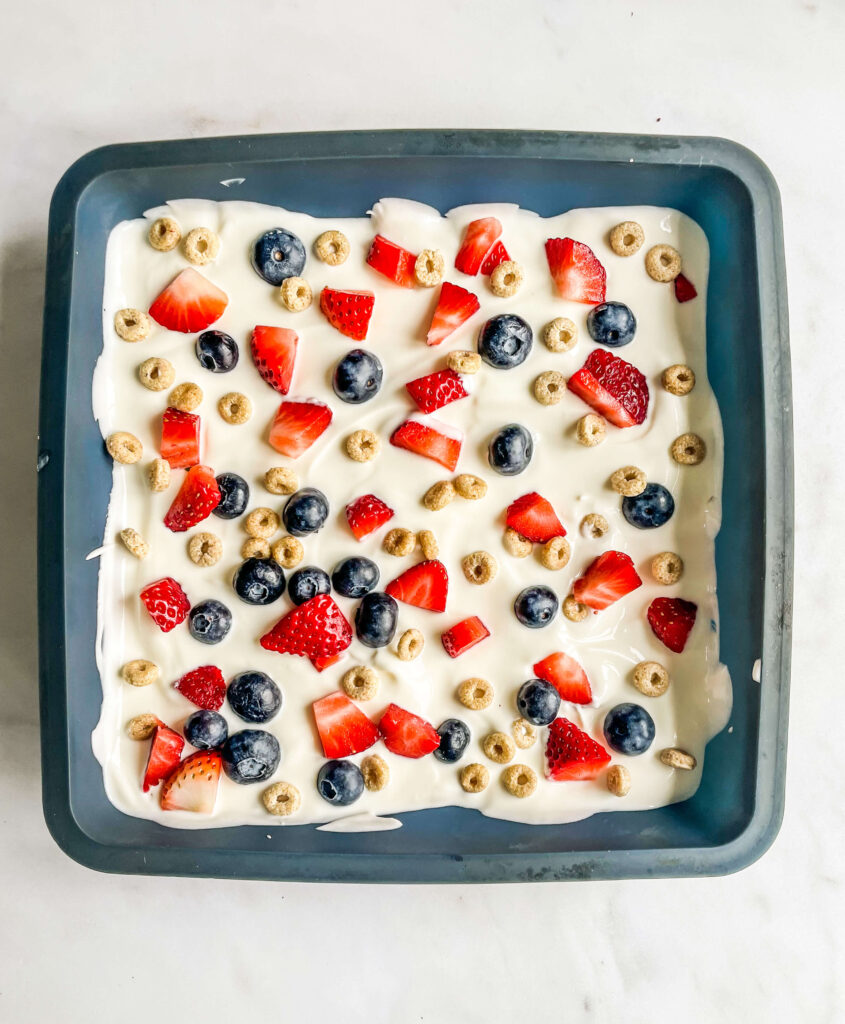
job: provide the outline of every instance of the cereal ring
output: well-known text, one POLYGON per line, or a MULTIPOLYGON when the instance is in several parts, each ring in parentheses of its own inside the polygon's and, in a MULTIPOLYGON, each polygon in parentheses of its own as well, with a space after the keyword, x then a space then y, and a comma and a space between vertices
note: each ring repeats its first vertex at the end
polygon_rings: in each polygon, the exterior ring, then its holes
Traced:
POLYGON ((188 552, 190 560, 195 564, 202 567, 209 567, 214 565, 221 559, 223 549, 221 539, 211 532, 200 532, 191 537, 188 544, 188 552))
POLYGON ((153 357, 143 362, 138 368, 139 379, 143 386, 152 391, 162 391, 171 386, 175 378, 175 371, 173 366, 168 360, 157 357, 153 357))
POLYGON ((203 398, 203 393, 201 388, 197 385, 190 382, 179 384, 170 394, 168 400, 169 406, 184 412, 192 412, 199 407, 203 398))
POLYGON ((150 552, 150 546, 137 531, 131 528, 126 528, 121 531, 119 536, 128 551, 140 560, 146 559, 150 552))
POLYGON ((411 554, 414 550, 416 546, 416 535, 409 530, 402 528, 392 528, 386 535, 383 542, 383 547, 386 552, 397 557, 403 557, 411 554))
POLYGON ((299 277, 291 277, 284 280, 280 288, 280 294, 282 302, 289 311, 294 312, 304 311, 312 305, 313 295, 311 287, 306 280, 299 277))
POLYGON ((478 500, 486 496, 488 488, 487 483, 481 478, 472 474, 465 473, 457 476, 454 481, 453 485, 456 493, 462 498, 466 500, 478 500))
POLYGON ((504 531, 503 541, 503 545, 508 553, 514 557, 521 558, 527 557, 531 552, 533 547, 532 542, 518 533, 515 529, 509 527, 504 531))
POLYGON ((375 792, 383 790, 389 784, 390 773, 388 764, 381 756, 374 754, 363 758, 360 766, 363 777, 365 787, 368 791, 375 792))
POLYGON ((495 578, 498 568, 495 558, 486 551, 476 551, 462 558, 462 570, 467 581, 476 585, 483 585, 495 578))
POLYGON ((540 557, 541 564, 546 568, 554 571, 559 570, 566 566, 570 560, 571 550, 568 540, 564 537, 555 537, 546 542, 541 548, 540 557))
POLYGON ((678 582, 682 577, 684 569, 684 564, 680 556, 672 552, 662 552, 653 558, 651 564, 652 575, 656 582, 665 585, 671 585, 678 582))
POLYGON ((484 765, 477 763, 470 763, 460 770, 459 777, 460 785, 465 792, 472 793, 478 793, 483 791, 489 783, 489 771, 484 765))
POLYGON ((228 423, 235 425, 242 424, 248 421, 252 414, 252 404, 250 399, 244 394, 237 392, 230 392, 221 397, 218 403, 218 411, 222 418, 228 423))
POLYGON ((627 466, 614 471, 610 478, 611 487, 618 494, 629 497, 634 497, 642 493, 647 485, 647 477, 642 470, 634 466, 627 466))
POLYGON ((362 701, 370 700, 377 695, 379 684, 379 678, 375 670, 368 666, 361 665, 348 669, 341 678, 341 687, 350 698, 362 701))
POLYGON ((131 739, 141 741, 151 738, 156 728, 161 724, 158 718, 154 714, 148 713, 144 713, 134 717, 128 722, 126 727, 127 733, 131 739))
POLYGON ((662 695, 669 689, 670 679, 668 672, 661 664, 651 661, 646 661, 638 664, 633 671, 633 684, 637 690, 645 696, 658 697, 662 695))
POLYGON ((564 600, 562 606, 563 615, 570 621, 575 622, 580 622, 587 618, 589 611, 587 606, 577 601, 571 593, 564 600))
POLYGON ((150 227, 148 234, 149 243, 156 250, 164 252, 173 250, 179 243, 182 236, 181 227, 174 218, 168 216, 157 219, 150 227))
POLYGON ((689 394, 695 386, 695 374, 691 367, 684 364, 674 364, 664 370, 661 377, 662 386, 668 392, 677 396, 683 396, 689 394))
POLYGON ((241 550, 242 559, 257 558, 265 559, 270 557, 270 546, 268 540, 261 538, 249 537, 243 544, 241 550))
POLYGON ((297 476, 292 469, 284 467, 274 467, 266 471, 264 478, 264 484, 266 489, 271 493, 279 495, 286 495, 294 493, 299 487, 299 481, 297 476))
POLYGON ((502 774, 502 781, 505 789, 512 795, 519 798, 528 798, 536 791, 538 780, 536 772, 529 766, 522 764, 515 764, 508 767, 502 774))
POLYGON ((533 392, 536 399, 540 404, 548 406, 558 404, 563 398, 566 388, 566 378, 557 371, 547 371, 540 374, 535 380, 533 386, 533 392))
POLYGON ((114 461, 123 464, 135 464, 141 459, 143 452, 143 446, 139 439, 129 432, 119 431, 110 435, 106 440, 106 448, 114 461))
POLYGON ((271 551, 273 559, 285 569, 291 569, 300 564, 304 557, 304 548, 302 542, 296 537, 285 535, 273 545, 271 551))
POLYGON ((476 374, 481 367, 482 361, 478 353, 469 351, 458 350, 448 353, 446 360, 447 367, 461 374, 476 374))
POLYGON ((423 530, 418 532, 417 537, 423 556, 426 560, 437 559, 439 552, 439 546, 435 534, 430 530, 423 530))
POLYGON ((605 421, 601 416, 591 413, 585 415, 578 420, 576 426, 576 440, 581 444, 588 447, 596 446, 604 441, 606 434, 606 426, 605 421))
POLYGON ((418 255, 415 262, 414 275, 418 284, 424 287, 434 287, 442 281, 445 270, 445 260, 440 250, 424 249, 418 255))
POLYGON ((595 513, 589 513, 581 520, 580 529, 582 535, 588 539, 599 539, 604 536, 609 532, 609 524, 607 520, 603 515, 595 513))
POLYGON ((152 491, 157 492, 162 492, 168 489, 170 482, 171 471, 169 463, 165 459, 157 458, 148 465, 146 473, 148 483, 152 491))
POLYGON ((259 507, 250 512, 244 522, 244 528, 249 536, 259 538, 269 538, 279 530, 281 525, 280 517, 271 508, 259 507))
POLYGON ((631 779, 629 770, 624 765, 612 765, 608 771, 606 778, 606 784, 609 792, 618 797, 623 797, 627 795, 631 787, 631 779))
POLYGON ((184 255, 190 263, 200 266, 210 263, 218 256, 220 248, 220 240, 218 235, 210 229, 205 227, 199 227, 191 230, 185 238, 183 246, 184 255))
POLYGON ((437 511, 442 509, 452 502, 456 494, 455 488, 450 481, 438 481, 429 488, 423 497, 422 502, 425 508, 432 511, 437 511))
POLYGON ((335 266, 343 264, 349 256, 350 250, 350 243, 344 234, 337 230, 329 230, 320 234, 315 242, 314 248, 317 258, 331 266, 335 266))
POLYGON ((424 635, 417 629, 413 628, 404 631, 400 637, 398 643, 397 654, 400 660, 409 661, 416 659, 422 653, 425 644, 424 635))
POLYGON ((660 759, 662 763, 672 768, 684 770, 693 770, 696 766, 697 762, 694 756, 678 748, 667 748, 660 752, 660 759))
POLYGON ((644 230, 637 222, 627 221, 616 225, 611 231, 609 239, 612 250, 619 256, 626 257, 633 255, 638 252, 645 240, 644 230))
POLYGON ((494 692, 492 685, 485 679, 474 677, 462 682, 458 688, 457 695, 461 704, 472 710, 481 710, 486 708, 493 702, 494 692))
POLYGON ((490 760, 500 764, 506 764, 512 760, 515 755, 515 745, 513 739, 503 732, 495 731, 485 736, 482 742, 482 748, 485 754, 490 760))
POLYGON ((701 437, 693 433, 685 433, 676 438, 671 447, 671 455, 675 462, 684 465, 698 465, 703 461, 706 455, 706 444, 701 437))
POLYGON ((145 340, 150 334, 153 328, 153 322, 146 312, 134 308, 123 308, 116 313, 114 319, 114 328, 119 337, 126 342, 135 343, 145 340))
POLYGON ((527 720, 523 718, 519 718, 513 721, 511 728, 511 732, 517 746, 521 749, 528 749, 536 742, 537 736, 537 728, 527 720))
POLYGON ((490 277, 490 288, 497 297, 511 297, 518 292, 524 281, 524 272, 522 268, 516 261, 506 260, 496 266, 490 277))
POLYGON ((124 681, 135 687, 143 687, 157 682, 161 676, 160 668, 152 661, 145 659, 136 659, 125 664, 120 671, 124 681))
POLYGON ((347 455, 355 461, 361 463, 370 461, 378 455, 381 445, 380 439, 376 433, 367 429, 359 429, 347 437, 345 445, 347 455))
POLYGON ((645 260, 646 271, 651 278, 657 282, 666 283, 673 281, 681 271, 681 257, 677 250, 665 243, 651 248, 646 255, 645 260))
POLYGON ((564 317, 558 317, 546 325, 543 334, 543 340, 550 351, 559 353, 571 350, 577 342, 577 327, 571 319, 564 317))
POLYGON ((288 816, 297 812, 301 805, 301 794, 298 788, 291 783, 280 781, 265 789, 262 795, 263 804, 268 812, 276 816, 288 816))

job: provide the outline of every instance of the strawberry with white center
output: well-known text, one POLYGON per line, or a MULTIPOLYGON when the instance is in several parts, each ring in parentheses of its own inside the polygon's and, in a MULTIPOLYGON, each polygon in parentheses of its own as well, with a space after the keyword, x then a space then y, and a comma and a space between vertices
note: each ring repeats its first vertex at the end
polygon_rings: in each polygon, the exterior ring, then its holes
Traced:
POLYGON ((325 756, 329 758, 343 758, 367 749, 379 739, 379 731, 375 724, 357 707, 347 695, 340 691, 336 691, 314 702, 312 708, 317 729, 325 756))
POLYGON ((472 221, 466 229, 463 241, 455 260, 455 267, 464 273, 473 276, 478 274, 502 233, 502 224, 495 216, 472 221))
POLYGON ((282 402, 271 426, 268 439, 270 445, 278 452, 291 458, 297 458, 310 448, 326 430, 332 421, 333 413, 328 405, 315 399, 289 400, 282 402))
POLYGON ((554 720, 550 725, 546 749, 546 778, 555 781, 582 781, 594 779, 610 761, 611 757, 604 747, 566 718, 561 717, 554 720))
POLYGON ((663 597, 652 600, 647 613, 647 619, 655 636, 670 650, 676 653, 683 652, 697 617, 697 604, 680 598, 667 598, 663 597))
POLYGON ((420 411, 427 414, 435 411, 453 402, 469 396, 469 392, 466 387, 462 376, 452 369, 441 370, 406 383, 406 389, 418 407, 420 411))
POLYGON ((208 710, 218 711, 223 704, 226 694, 226 683, 221 671, 215 666, 201 666, 184 674, 180 679, 173 683, 173 687, 187 699, 200 708, 208 710))
POLYGON ((141 591, 139 596, 150 616, 162 632, 168 633, 185 620, 191 607, 190 602, 180 584, 171 577, 165 577, 147 585, 141 591))
POLYGON ((530 541, 543 544, 556 537, 566 536, 566 531, 549 501, 535 492, 531 492, 515 500, 508 508, 506 514, 506 525, 530 541))
POLYGON ((431 417, 424 419, 418 416, 412 416, 397 427, 391 436, 390 444, 433 460, 450 471, 455 471, 460 455, 464 434, 458 429, 431 417))
POLYGON ((348 504, 345 511, 348 524, 353 534, 359 542, 374 532, 391 519, 395 513, 388 505, 374 494, 366 494, 348 504))
POLYGON ((222 765, 222 757, 215 751, 200 750, 190 755, 175 768, 163 784, 160 797, 160 805, 163 810, 169 811, 180 810, 211 815, 215 807, 222 765))
POLYGON ((605 301, 606 293, 606 273, 604 268, 588 245, 568 238, 548 239, 545 246, 548 264, 558 295, 563 299, 592 305, 596 305, 605 301))
POLYGON ((221 318, 228 304, 228 295, 193 268, 187 268, 180 273, 155 299, 149 310, 150 316, 165 329, 182 333, 199 333, 221 318))
POLYGON ((168 776, 179 763, 185 742, 182 736, 164 725, 159 725, 154 730, 142 783, 143 792, 147 792, 168 776))
POLYGON ((562 700, 581 705, 591 704, 592 698, 592 690, 585 670, 577 660, 563 652, 555 652, 534 665, 533 670, 536 677, 552 684, 561 696, 562 700))
POLYGON ((187 468, 200 462, 200 446, 201 418, 195 414, 169 407, 163 413, 160 448, 161 457, 167 461, 172 469, 187 468))
POLYGON ((445 566, 438 560, 434 559, 421 562, 409 568, 385 587, 386 593, 398 601, 423 609, 442 613, 446 607, 448 592, 448 574, 445 566))
POLYGON ((263 380, 282 395, 288 395, 293 375, 299 338, 295 331, 285 328, 258 325, 253 330, 251 338, 251 352, 253 360, 263 380))
POLYGON ((478 616, 471 616, 459 622, 448 630, 441 634, 441 643, 448 656, 453 659, 458 657, 491 635, 489 630, 478 616))
POLYGON ((432 346, 440 344, 480 309, 480 302, 475 294, 460 286, 444 281, 426 338, 427 345, 432 346))
POLYGON ((334 656, 346 650, 352 642, 352 630, 350 624, 332 598, 326 594, 319 594, 293 609, 280 619, 273 628, 260 639, 261 646, 267 650, 315 659, 334 656))
POLYGON ((375 270, 400 286, 408 288, 416 287, 415 272, 416 255, 398 245, 379 234, 375 236, 367 257, 367 264, 375 270))
POLYGON ((388 750, 400 756, 417 759, 423 757, 439 747, 440 743, 440 736, 431 724, 419 716, 413 714, 391 702, 381 717, 378 727, 388 750))
POLYGON ((589 355, 582 368, 570 377, 567 385, 569 389, 615 426, 623 428, 641 424, 645 420, 649 405, 649 388, 645 377, 635 366, 605 350, 596 349, 589 355))
POLYGON ((577 601, 596 611, 603 610, 643 584, 630 556, 623 552, 611 550, 600 555, 590 564, 582 575, 573 583, 572 592, 577 601))
POLYGON ((354 291, 340 291, 326 287, 321 291, 320 307, 330 324, 342 334, 355 340, 362 341, 366 339, 369 323, 374 309, 375 297, 372 292, 354 291))
POLYGON ((185 532, 206 519, 221 502, 221 492, 213 471, 207 466, 193 466, 187 473, 164 519, 164 525, 173 532, 185 532))

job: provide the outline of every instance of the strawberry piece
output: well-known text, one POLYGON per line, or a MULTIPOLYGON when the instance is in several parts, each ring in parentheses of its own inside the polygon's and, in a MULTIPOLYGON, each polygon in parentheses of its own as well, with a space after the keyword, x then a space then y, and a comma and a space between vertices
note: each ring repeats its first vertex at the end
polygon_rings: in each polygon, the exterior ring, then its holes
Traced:
POLYGON ((552 684, 564 700, 572 703, 584 705, 592 702, 592 693, 590 683, 585 671, 578 661, 563 652, 555 652, 532 666, 535 676, 552 684))
POLYGON ((692 283, 682 274, 678 274, 673 283, 676 300, 680 303, 685 303, 697 297, 697 291, 692 283))
POLYGON ((161 457, 167 461, 172 469, 187 468, 200 463, 200 436, 201 420, 198 415, 168 407, 163 414, 160 447, 161 457))
POLYGON ((183 333, 196 333, 204 330, 220 318, 228 305, 228 295, 193 268, 186 268, 159 294, 149 309, 150 316, 159 324, 166 329, 183 333))
POLYGON ((464 384, 462 376, 452 369, 445 369, 416 379, 406 384, 406 389, 422 413, 430 413, 455 401, 468 397, 469 393, 464 384))
POLYGON ((378 729, 384 739, 385 745, 392 753, 409 758, 420 758, 437 749, 440 743, 440 736, 432 725, 424 719, 411 713, 392 702, 388 706, 379 722, 378 729))
POLYGON ((441 561, 434 559, 421 562, 409 568, 385 587, 386 593, 397 600, 422 609, 438 612, 445 611, 448 592, 448 576, 446 568, 441 561))
POLYGON ((171 577, 165 577, 145 586, 139 595, 150 616, 163 633, 168 633, 186 618, 191 606, 186 594, 178 582, 171 577))
POLYGON ((500 239, 494 245, 486 257, 480 269, 480 273, 485 276, 489 276, 500 263, 510 260, 510 256, 500 239))
POLYGON ((606 294, 606 273, 604 268, 588 245, 568 238, 548 239, 545 246, 548 265, 558 293, 562 299, 594 305, 604 302, 606 294))
POLYGON ((359 542, 368 536, 392 518, 395 513, 386 503, 373 494, 366 494, 346 505, 346 518, 351 530, 359 542))
POLYGON ((695 603, 679 598, 660 597, 651 602, 647 614, 648 621, 654 634, 667 648, 676 653, 680 653, 684 650, 689 635, 696 621, 697 607, 695 603))
POLYGON ((570 390, 617 427, 624 428, 643 423, 646 417, 649 404, 649 388, 645 377, 635 366, 607 351, 597 349, 590 354, 585 363, 569 380, 567 385, 570 390))
POLYGON ((607 608, 625 595, 641 586, 642 582, 630 557, 622 552, 611 550, 598 556, 573 584, 573 594, 576 600, 597 611, 607 608))
POLYGON ((514 530, 530 541, 538 543, 545 543, 555 537, 562 537, 566 535, 566 531, 556 514, 550 502, 535 492, 531 492, 515 500, 508 508, 506 514, 506 525, 514 530))
POLYGON ((199 667, 186 673, 173 683, 173 687, 199 708, 218 711, 223 704, 226 694, 226 684, 221 671, 215 666, 209 665, 199 667))
POLYGON ((426 338, 427 345, 432 346, 439 344, 480 309, 480 302, 475 294, 460 286, 444 281, 426 338))
POLYGON ((341 333, 355 340, 361 341, 366 339, 369 323, 373 312, 375 299, 373 292, 351 291, 341 291, 324 287, 321 293, 320 308, 330 323, 341 333))
POLYGON ((489 217, 473 221, 467 226, 463 241, 455 260, 455 266, 459 271, 475 277, 478 273, 502 233, 502 226, 499 220, 493 217, 489 217))
POLYGON ((251 340, 251 352, 253 360, 263 380, 282 395, 287 395, 290 388, 297 353, 298 337, 295 331, 284 328, 257 325, 253 330, 251 340))
POLYGON ((456 658, 488 637, 491 633, 477 616, 472 616, 458 623, 450 629, 441 634, 441 642, 448 656, 452 658, 456 658))
POLYGON ((268 440, 270 445, 280 453, 291 458, 297 458, 312 446, 328 427, 333 417, 332 410, 324 403, 315 399, 289 400, 282 402, 271 426, 268 440))
POLYGON ((416 255, 394 243, 378 233, 374 239, 367 257, 367 263, 375 270, 402 287, 411 288, 415 287, 415 271, 416 255))
POLYGON ((160 798, 160 805, 163 810, 181 810, 206 814, 212 813, 215 806, 223 760, 217 751, 199 750, 185 758, 167 778, 162 787, 160 798))
POLYGON ((455 471, 461 451, 463 436, 459 430, 433 418, 426 421, 412 417, 402 423, 391 435, 390 443, 395 446, 429 458, 451 471, 455 471))
POLYGON ((184 532, 206 519, 218 505, 221 499, 221 493, 212 470, 205 466, 193 466, 187 473, 164 519, 165 526, 173 532, 184 532))
POLYGON ((152 739, 142 783, 143 792, 147 792, 168 776, 179 763, 184 745, 184 738, 177 733, 164 725, 158 725, 153 733, 152 739))
POLYGON ((546 750, 546 778, 557 781, 581 781, 595 778, 612 759, 604 747, 566 718, 559 717, 550 724, 546 750))
POLYGON ((261 646, 267 650, 306 657, 310 659, 334 656, 347 649, 352 641, 352 628, 332 597, 321 593, 293 609, 281 618, 271 630, 260 639, 261 646))
POLYGON ((320 656, 309 659, 316 670, 321 673, 326 669, 343 660, 346 654, 342 652, 338 654, 330 656, 320 656))
POLYGON ((312 709, 325 756, 329 758, 343 758, 367 749, 379 739, 379 731, 375 724, 359 709, 345 693, 337 691, 313 702, 312 709))

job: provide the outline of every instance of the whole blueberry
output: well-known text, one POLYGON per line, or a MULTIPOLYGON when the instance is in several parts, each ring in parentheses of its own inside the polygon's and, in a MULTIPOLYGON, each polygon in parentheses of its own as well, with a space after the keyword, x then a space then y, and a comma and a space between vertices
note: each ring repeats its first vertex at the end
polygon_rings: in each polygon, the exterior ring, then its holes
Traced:
POLYGON ((192 607, 189 614, 189 630, 194 639, 209 645, 220 643, 226 636, 230 630, 232 623, 232 616, 230 610, 220 601, 213 599, 208 599, 197 604, 192 607))
POLYGON ((649 483, 641 494, 634 497, 623 497, 622 502, 622 511, 625 518, 631 525, 641 529, 657 528, 665 524, 673 516, 675 505, 674 500, 669 490, 660 484, 649 483))
POLYGON ((362 597, 376 587, 379 581, 380 573, 377 565, 369 559, 359 556, 353 556, 342 561, 334 568, 331 579, 334 589, 341 595, 352 598, 362 597))
POLYGON ((241 784, 251 784, 263 781, 270 777, 276 769, 281 759, 281 750, 277 739, 271 734, 263 730, 247 729, 233 734, 226 740, 221 750, 223 768, 227 776, 234 782, 241 784))
POLYGON ((257 273, 269 284, 279 286, 287 278, 300 276, 306 261, 306 253, 302 242, 296 235, 282 228, 275 228, 266 232, 256 240, 253 247, 252 264, 257 273))
POLYGON ((331 590, 331 582, 328 574, 322 569, 312 566, 307 566, 295 571, 288 579, 288 594, 292 602, 297 606, 320 594, 328 594, 331 590))
POLYGON ((590 336, 595 341, 610 347, 622 347, 633 341, 636 331, 636 319, 628 306, 620 302, 608 301, 599 304, 591 309, 587 317, 587 325, 590 336))
POLYGON ((325 523, 329 513, 329 505, 326 496, 316 488, 303 488, 291 495, 283 509, 283 518, 284 524, 289 533, 294 536, 304 536, 319 531, 325 523))
POLYGON ((561 702, 560 694, 552 684, 536 677, 523 683, 517 694, 516 704, 520 714, 532 724, 540 726, 550 724, 557 716, 561 702))
POLYGON ((183 731, 186 739, 190 744, 199 749, 210 749, 220 746, 228 737, 228 726, 225 718, 217 712, 205 709, 200 709, 191 714, 184 724, 183 731))
POLYGON ((285 576, 282 568, 273 558, 249 558, 243 562, 234 574, 233 585, 238 596, 246 603, 256 605, 267 605, 278 599, 285 591, 285 576))
POLYGON ((355 624, 357 637, 365 646, 373 648, 385 647, 392 641, 397 627, 398 609, 397 602, 390 596, 382 592, 370 592, 362 600, 355 614, 355 624))
POLYGON ((343 401, 350 404, 361 404, 373 398, 380 390, 383 378, 383 368, 381 362, 374 354, 362 349, 352 349, 338 363, 333 373, 332 384, 335 394, 343 401))
POLYGON ((209 330, 199 335, 196 341, 195 348, 197 357, 201 365, 206 369, 214 373, 228 373, 237 366, 239 358, 239 349, 237 344, 231 336, 219 330, 209 330))
POLYGON ((494 368, 509 369, 520 365, 527 357, 531 350, 533 342, 533 331, 524 319, 514 314, 502 314, 489 319, 482 328, 478 341, 478 350, 483 360, 494 368))
POLYGON ((236 715, 246 721, 260 724, 268 721, 276 715, 282 706, 282 695, 276 683, 265 673, 258 671, 246 671, 235 676, 228 684, 227 695, 230 706, 236 715))
POLYGON ((471 736, 469 727, 461 720, 450 718, 443 722, 437 729, 440 739, 439 747, 433 751, 435 758, 446 763, 454 763, 461 758, 470 740, 471 736))
POLYGON ((603 732, 608 745, 616 752, 633 756, 640 755, 650 748, 655 736, 655 727, 653 719, 645 709, 635 703, 622 703, 612 708, 607 714, 604 721, 603 732))
POLYGON ((348 805, 356 801, 362 794, 364 787, 363 775, 359 767, 353 762, 345 760, 331 760, 323 765, 318 772, 317 781, 317 789, 323 799, 332 804, 342 806, 348 805))
POLYGON ((513 476, 522 473, 530 463, 533 453, 533 438, 528 429, 519 424, 511 424, 504 427, 491 439, 488 450, 488 460, 492 469, 505 476, 513 476))
POLYGON ((227 472, 215 477, 221 493, 221 500, 213 511, 216 516, 223 519, 233 519, 243 514, 248 505, 250 492, 247 482, 238 474, 227 472))
POLYGON ((548 587, 543 585, 536 585, 524 589, 516 598, 514 604, 514 611, 517 618, 522 624, 530 628, 541 628, 547 626, 553 619, 557 613, 559 605, 558 599, 554 592, 548 587))

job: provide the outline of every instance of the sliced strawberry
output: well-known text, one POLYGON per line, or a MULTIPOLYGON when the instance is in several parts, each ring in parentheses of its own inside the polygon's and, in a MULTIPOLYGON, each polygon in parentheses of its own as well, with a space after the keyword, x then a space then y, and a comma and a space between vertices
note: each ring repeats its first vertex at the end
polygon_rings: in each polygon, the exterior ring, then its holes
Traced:
POLYGON ((315 399, 287 400, 282 402, 271 426, 268 441, 273 448, 282 454, 291 458, 297 458, 312 446, 328 427, 333 417, 332 410, 324 403, 315 399))
POLYGON ((438 345, 480 309, 480 302, 475 294, 460 286, 443 281, 437 305, 425 340, 429 346, 438 345))
POLYGON ((695 603, 679 598, 660 597, 651 602, 647 614, 648 621, 654 634, 667 648, 676 653, 681 653, 684 649, 689 635, 696 621, 697 607, 695 603))
POLYGON ((585 671, 578 661, 563 652, 556 652, 535 664, 533 668, 535 676, 552 684, 558 692, 563 700, 580 705, 592 703, 592 693, 590 683, 585 671))
POLYGON ((254 327, 251 338, 251 352, 253 360, 263 380, 282 395, 287 395, 290 388, 297 353, 298 337, 295 331, 286 328, 263 326, 254 327))
POLYGON ((215 807, 222 765, 222 757, 216 751, 200 750, 190 755, 175 768, 165 781, 160 794, 160 805, 163 810, 181 810, 206 814, 212 813, 215 807))
POLYGON ((678 274, 673 283, 675 297, 679 303, 684 303, 696 298, 698 293, 691 281, 682 274, 678 274))
POLYGON ((281 618, 271 630, 260 639, 261 646, 268 650, 311 658, 332 657, 347 649, 352 641, 352 630, 349 623, 333 599, 328 594, 320 594, 297 606, 281 618))
POLYGON ((557 781, 581 781, 595 778, 610 761, 610 755, 604 747, 566 718, 559 717, 550 724, 546 750, 546 778, 557 781))
POLYGON ((611 550, 598 556, 573 584, 573 594, 576 600, 597 611, 607 608, 622 597, 641 586, 642 582, 630 557, 623 552, 611 550))
POLYGON ((440 743, 440 736, 432 725, 424 719, 411 713, 391 702, 388 706, 379 722, 378 728, 384 739, 385 745, 392 753, 409 758, 420 758, 437 749, 440 743))
POLYGON ((472 616, 458 623, 450 629, 441 634, 441 641, 445 651, 452 658, 456 658, 489 636, 490 632, 480 619, 476 616, 472 616))
POLYGON ((367 749, 373 745, 379 738, 378 728, 352 701, 344 692, 336 691, 312 703, 312 709, 325 756, 329 758, 343 758, 367 749))
POLYGON ((474 276, 478 274, 489 254, 502 233, 502 226, 499 220, 493 217, 489 217, 473 221, 467 226, 463 241, 455 260, 455 267, 464 273, 474 276))
POLYGON ((506 525, 530 541, 540 543, 545 543, 555 537, 562 537, 566 535, 566 531, 556 514, 550 502, 535 492, 531 492, 515 500, 508 508, 506 514, 506 525))
POLYGON ((215 666, 208 665, 199 667, 186 673, 173 683, 173 687, 199 708, 218 711, 223 704, 226 694, 226 684, 221 671, 215 666))
POLYGON ((228 295, 193 268, 186 268, 159 294, 149 309, 150 316, 165 329, 185 333, 196 333, 204 330, 220 318, 228 305, 228 295))
POLYGON ((604 302, 606 294, 606 271, 588 245, 568 238, 548 239, 545 246, 548 265, 558 293, 564 299, 594 305, 604 302))
POLYGON ((445 369, 416 379, 406 384, 406 389, 422 413, 430 413, 455 401, 468 397, 469 393, 464 384, 462 376, 452 369, 445 369))
POLYGON ((320 308, 332 326, 344 335, 359 341, 366 339, 369 323, 373 312, 375 299, 373 292, 351 291, 340 291, 324 287, 321 293, 320 308))
POLYGON ((330 656, 319 656, 309 659, 316 670, 321 673, 328 668, 344 659, 345 655, 345 651, 338 654, 330 656))
POLYGON ((485 276, 489 276, 498 265, 503 262, 509 261, 510 257, 502 242, 499 239, 494 245, 486 257, 480 269, 480 273, 485 276))
POLYGON ((440 612, 445 611, 448 592, 448 576, 446 568, 439 560, 434 559, 421 562, 411 567, 386 586, 385 592, 397 600, 422 609, 440 612))
POLYGON ((415 287, 415 269, 416 255, 378 234, 374 239, 367 257, 367 263, 375 270, 402 287, 411 288, 415 287))
POLYGON ((431 459, 451 471, 455 471, 461 451, 463 435, 459 430, 433 418, 427 420, 411 417, 396 428, 390 439, 392 445, 431 459))
POLYGON ((167 461, 172 469, 187 468, 200 462, 200 440, 201 420, 198 415, 168 407, 163 414, 160 447, 161 457, 167 461))
POLYGON ((346 506, 346 518, 351 530, 359 542, 368 536, 392 518, 395 513, 389 506, 374 494, 366 494, 354 500, 346 506))
POLYGON ((173 532, 184 532, 206 519, 218 505, 221 499, 221 493, 212 470, 205 466, 193 466, 187 473, 164 519, 165 526, 173 532))
POLYGON ((142 789, 146 792, 168 776, 179 763, 184 745, 184 739, 179 734, 165 726, 159 725, 153 733, 148 758, 143 778, 142 789))
POLYGON ((151 617, 162 632, 168 633, 183 621, 187 616, 191 606, 186 594, 178 582, 171 577, 165 577, 147 585, 142 589, 139 596, 151 617))
POLYGON ((603 349, 596 349, 589 356, 581 369, 570 378, 567 385, 570 390, 617 427, 624 428, 642 423, 647 415, 649 403, 649 388, 645 377, 635 366, 603 349))

